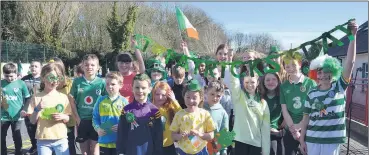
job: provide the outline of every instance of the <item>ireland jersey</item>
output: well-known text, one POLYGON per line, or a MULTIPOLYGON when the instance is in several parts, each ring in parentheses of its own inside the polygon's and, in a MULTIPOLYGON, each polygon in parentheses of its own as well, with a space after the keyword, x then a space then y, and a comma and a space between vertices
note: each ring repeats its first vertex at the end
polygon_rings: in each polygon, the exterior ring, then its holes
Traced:
POLYGON ((20 118, 20 111, 22 110, 25 99, 30 97, 30 95, 26 85, 24 81, 20 80, 17 80, 9 83, 9 82, 5 80, 1 80, 1 82, 2 92, 4 96, 4 100, 6 100, 2 106, 1 111, 1 121, 18 121, 20 118))
POLYGON ((84 77, 81 77, 74 79, 70 93, 73 97, 75 100, 76 105, 77 109, 77 112, 81 120, 92 120, 92 114, 94 106, 95 103, 99 96, 104 95, 106 94, 105 89, 105 81, 101 78, 97 77, 93 80, 91 81, 87 81, 84 77))
POLYGON ((288 111, 292 119, 294 124, 298 123, 302 120, 303 116, 303 104, 305 101, 308 93, 312 88, 316 87, 316 83, 314 81, 307 77, 302 77, 297 84, 292 83, 288 80, 283 83, 280 87, 280 103, 282 104, 286 104, 287 108, 288 111))
POLYGON ((345 96, 346 92, 345 91, 348 85, 348 83, 341 77, 338 81, 334 82, 329 90, 322 90, 314 89, 309 92, 308 97, 305 103, 304 113, 309 115, 310 120, 309 121, 306 134, 306 142, 321 144, 334 144, 345 143, 346 137, 346 128, 345 124, 346 120, 345 115, 345 108, 346 100, 345 96))

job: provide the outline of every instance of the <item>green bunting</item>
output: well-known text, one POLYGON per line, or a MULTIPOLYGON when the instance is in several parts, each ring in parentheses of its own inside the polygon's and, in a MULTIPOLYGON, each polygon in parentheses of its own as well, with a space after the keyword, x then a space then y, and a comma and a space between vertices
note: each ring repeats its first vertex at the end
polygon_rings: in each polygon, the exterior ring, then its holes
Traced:
POLYGON ((152 49, 154 54, 161 54, 166 55, 165 59, 167 64, 171 60, 175 60, 178 64, 186 68, 188 64, 188 60, 192 60, 195 64, 195 68, 194 73, 197 74, 199 67, 201 63, 205 63, 206 67, 204 75, 206 76, 209 74, 214 77, 212 70, 217 67, 220 66, 222 69, 221 77, 224 78, 224 73, 226 66, 230 66, 232 75, 238 78, 245 75, 240 75, 234 72, 234 68, 236 68, 246 64, 250 65, 250 75, 254 77, 254 72, 260 76, 264 75, 256 66, 260 63, 267 63, 265 64, 273 66, 272 68, 264 69, 264 73, 277 73, 280 69, 280 65, 272 60, 291 51, 296 51, 302 49, 304 53, 306 58, 309 60, 316 58, 317 54, 311 54, 306 50, 306 46, 316 46, 317 42, 321 40, 323 44, 322 47, 324 54, 326 54, 330 45, 335 46, 343 46, 343 42, 336 38, 331 35, 335 31, 339 30, 345 33, 348 37, 350 41, 354 39, 354 37, 348 27, 346 28, 343 26, 347 26, 351 21, 356 19, 350 19, 349 21, 341 25, 336 26, 335 28, 329 31, 324 33, 319 37, 313 40, 306 42, 302 44, 298 47, 285 51, 279 51, 278 46, 271 46, 270 53, 266 58, 260 59, 250 60, 245 62, 241 61, 227 62, 220 62, 213 60, 203 59, 192 56, 189 57, 183 54, 176 53, 173 49, 168 49, 154 42, 150 38, 136 33, 135 37, 138 42, 137 48, 144 52, 149 46, 151 44, 153 45, 152 49), (145 40, 145 44, 142 48, 142 41, 138 40, 145 40), (328 39, 332 41, 332 43, 328 45, 328 39), (278 54, 271 54, 273 53, 280 53, 278 54))

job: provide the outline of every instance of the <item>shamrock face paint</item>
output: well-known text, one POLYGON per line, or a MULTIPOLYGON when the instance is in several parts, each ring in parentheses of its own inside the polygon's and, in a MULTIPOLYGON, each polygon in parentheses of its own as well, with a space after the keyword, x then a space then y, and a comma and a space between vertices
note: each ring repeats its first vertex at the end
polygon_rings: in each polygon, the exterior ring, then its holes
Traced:
POLYGON ((52 83, 53 82, 57 82, 64 81, 64 77, 62 76, 58 76, 53 74, 49 74, 49 76, 48 74, 46 78, 48 82, 52 83))

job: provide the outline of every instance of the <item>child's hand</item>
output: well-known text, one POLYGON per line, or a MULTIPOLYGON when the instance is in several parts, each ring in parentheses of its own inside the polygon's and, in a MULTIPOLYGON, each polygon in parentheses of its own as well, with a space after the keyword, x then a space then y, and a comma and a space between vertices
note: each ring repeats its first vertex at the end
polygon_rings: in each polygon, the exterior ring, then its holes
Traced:
POLYGON ((54 113, 53 115, 52 113, 52 117, 53 117, 55 121, 65 121, 65 122, 69 121, 69 116, 65 114, 58 113, 54 113))
POLYGON ((28 115, 23 109, 20 113, 22 118, 23 118, 27 116, 28 116, 28 115))
POLYGON ((352 22, 349 22, 348 26, 351 31, 352 35, 356 36, 355 35, 357 34, 358 26, 355 21, 350 21, 352 22))
POLYGON ((175 95, 173 91, 172 91, 168 93, 168 97, 174 101, 176 101, 175 95))
POLYGON ((81 121, 81 120, 79 116, 76 116, 75 121, 76 119, 77 126, 79 126, 81 121))
POLYGON ((181 46, 182 50, 184 50, 188 48, 187 43, 183 41, 182 40, 181 46))
POLYGON ((303 155, 307 155, 308 151, 307 153, 307 147, 305 142, 301 141, 300 142, 300 150, 303 155))
POLYGON ((46 108, 46 104, 42 101, 42 97, 41 99, 38 105, 37 104, 37 109, 40 111, 45 108, 46 108))
POLYGON ((196 130, 191 130, 190 133, 192 135, 202 137, 203 135, 203 134, 196 130))
POLYGON ((100 136, 104 136, 106 134, 105 130, 104 130, 100 128, 97 130, 98 135, 100 136))
POLYGON ((131 46, 134 50, 137 45, 137 42, 134 37, 131 37, 131 46))
POLYGON ((118 124, 114 125, 113 125, 111 129, 112 129, 113 132, 117 132, 118 128, 118 124))
POLYGON ((188 132, 184 132, 180 135, 182 135, 182 138, 187 137, 191 134, 188 132))

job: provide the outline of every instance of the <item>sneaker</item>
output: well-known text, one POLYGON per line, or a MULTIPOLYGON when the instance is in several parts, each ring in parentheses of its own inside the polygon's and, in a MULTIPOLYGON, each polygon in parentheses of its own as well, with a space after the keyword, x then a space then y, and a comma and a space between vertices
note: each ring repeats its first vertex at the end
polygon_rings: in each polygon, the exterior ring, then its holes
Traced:
POLYGON ((37 147, 31 147, 28 151, 27 153, 28 155, 32 155, 37 153, 37 147))

